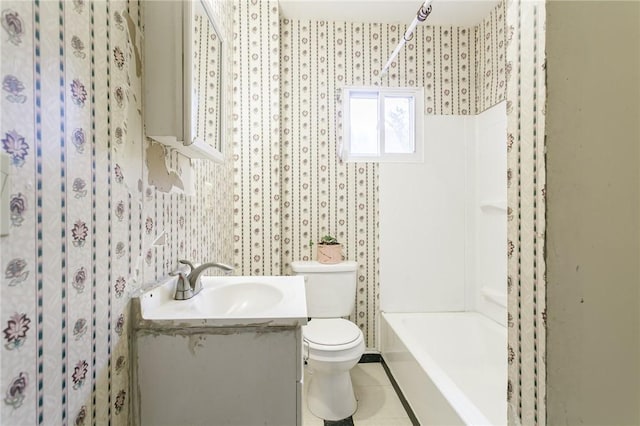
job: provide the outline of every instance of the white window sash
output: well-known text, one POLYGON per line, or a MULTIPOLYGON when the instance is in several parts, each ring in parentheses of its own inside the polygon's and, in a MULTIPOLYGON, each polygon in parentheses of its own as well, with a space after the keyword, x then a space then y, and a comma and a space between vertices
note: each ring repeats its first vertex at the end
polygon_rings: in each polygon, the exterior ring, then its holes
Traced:
POLYGON ((342 148, 339 153, 342 160, 348 162, 424 162, 423 98, 423 88, 384 88, 376 86, 364 87, 347 86, 343 88, 342 98, 343 120, 342 148), (351 128, 350 99, 354 97, 371 98, 371 94, 377 93, 378 101, 377 133, 378 137, 378 154, 367 155, 363 154, 353 155, 351 151, 351 128), (385 147, 385 110, 385 98, 392 97, 409 98, 414 101, 410 103, 411 113, 411 122, 410 131, 413 136, 414 153, 387 153, 385 147))

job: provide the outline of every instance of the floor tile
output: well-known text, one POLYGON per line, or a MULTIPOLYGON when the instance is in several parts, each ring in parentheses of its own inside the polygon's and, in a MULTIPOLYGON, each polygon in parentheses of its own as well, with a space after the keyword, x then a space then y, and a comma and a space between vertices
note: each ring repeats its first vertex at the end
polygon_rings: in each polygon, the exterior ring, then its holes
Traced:
POLYGON ((352 382, 354 386, 389 385, 390 383, 386 373, 380 363, 362 363, 355 366, 351 371, 352 382))
POLYGON ((312 414, 307 408, 303 413, 302 420, 302 425, 305 426, 324 426, 324 421, 321 419, 312 414))
POLYGON ((353 387, 358 401, 358 409, 354 415, 354 420, 368 420, 376 418, 397 418, 407 416, 406 412, 393 387, 389 384, 384 386, 361 386, 353 387))
MULTIPOLYGON (((362 363, 350 370, 355 394, 358 401, 358 408, 353 417, 353 426, 413 426, 403 406, 383 368, 381 363, 362 363)), ((303 395, 303 426, 324 426, 325 422, 311 413, 306 405, 306 395, 308 384, 310 378, 309 373, 305 370, 305 377, 303 395)))

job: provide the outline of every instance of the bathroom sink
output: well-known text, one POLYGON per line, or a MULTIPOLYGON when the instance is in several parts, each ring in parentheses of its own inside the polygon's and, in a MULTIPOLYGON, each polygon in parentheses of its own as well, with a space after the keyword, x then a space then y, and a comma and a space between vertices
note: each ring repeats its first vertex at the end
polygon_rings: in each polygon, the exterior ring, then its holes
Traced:
POLYGON ((189 300, 173 300, 177 277, 170 277, 155 288, 144 293, 139 297, 141 320, 160 321, 171 321, 182 324, 226 326, 261 325, 287 325, 306 324, 307 318, 304 278, 300 276, 213 276, 201 278, 203 287, 202 291, 189 300))
POLYGON ((205 286, 200 294, 194 297, 197 308, 203 312, 208 312, 226 315, 239 315, 256 314, 274 309, 284 298, 284 292, 278 287, 269 283, 251 281, 247 282, 231 283, 225 285, 217 286, 205 286))

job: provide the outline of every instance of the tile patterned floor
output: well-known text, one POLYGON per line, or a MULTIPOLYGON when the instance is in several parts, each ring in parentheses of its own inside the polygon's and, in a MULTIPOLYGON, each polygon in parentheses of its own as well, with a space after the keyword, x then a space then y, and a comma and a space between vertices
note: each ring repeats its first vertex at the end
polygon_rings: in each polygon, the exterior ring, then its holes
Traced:
MULTIPOLYGON (((412 423, 383 368, 381 363, 359 363, 351 372, 355 395, 358 402, 358 408, 352 419, 354 426, 412 426, 412 423)), ((312 414, 308 409, 306 403, 306 392, 307 380, 305 386, 303 396, 303 426, 325 426, 325 422, 312 414)), ((332 426, 346 426, 352 424, 347 421, 342 423, 326 422, 332 426)))

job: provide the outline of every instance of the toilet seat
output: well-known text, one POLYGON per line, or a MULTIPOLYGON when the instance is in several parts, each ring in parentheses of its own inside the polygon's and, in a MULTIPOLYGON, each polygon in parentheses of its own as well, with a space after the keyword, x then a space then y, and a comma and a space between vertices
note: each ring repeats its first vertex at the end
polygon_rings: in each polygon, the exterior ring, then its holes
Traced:
POLYGON ((311 320, 308 324, 302 327, 303 331, 303 340, 308 344, 310 349, 325 351, 344 351, 360 345, 364 338, 359 327, 350 321, 340 318, 331 318, 327 319, 321 318, 317 318, 311 320))

